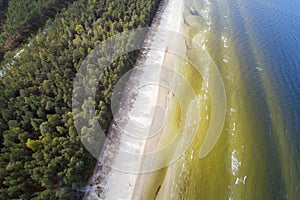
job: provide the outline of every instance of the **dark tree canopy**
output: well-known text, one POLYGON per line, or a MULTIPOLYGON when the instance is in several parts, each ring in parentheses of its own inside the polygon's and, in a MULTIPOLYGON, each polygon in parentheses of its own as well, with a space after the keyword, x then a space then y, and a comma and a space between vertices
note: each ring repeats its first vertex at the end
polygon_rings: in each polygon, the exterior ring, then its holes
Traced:
MULTIPOLYGON (((89 52, 105 39, 119 32, 151 24, 160 0, 141 0, 137 1, 119 0, 78 0, 71 3, 52 19, 48 20, 35 35, 31 36, 28 43, 19 46, 17 52, 7 52, 4 61, 1 66, 0 87, 0 138, 1 142, 0 163, 0 199, 82 199, 82 189, 91 175, 96 161, 84 148, 74 126, 71 99, 73 87, 72 82, 80 65, 89 52)), ((114 84, 125 72, 132 68, 132 64, 136 61, 138 53, 135 51, 122 56, 117 60, 105 71, 105 75, 99 83, 96 97, 97 103, 97 116, 102 127, 108 130, 112 117, 110 106, 110 98, 114 84)), ((56 0, 29 0, 23 1, 9 0, 6 15, 6 22, 4 26, 6 34, 15 31, 31 20, 35 15, 46 15, 47 7, 55 4, 56 0), (18 6, 25 6, 28 11, 21 13, 18 6), (22 19, 16 23, 12 20, 22 19), (10 9, 13 4, 16 10, 10 9)), ((0 5, 4 4, 5 0, 1 0, 0 5)), ((82 116, 82 121, 86 118, 82 116)))

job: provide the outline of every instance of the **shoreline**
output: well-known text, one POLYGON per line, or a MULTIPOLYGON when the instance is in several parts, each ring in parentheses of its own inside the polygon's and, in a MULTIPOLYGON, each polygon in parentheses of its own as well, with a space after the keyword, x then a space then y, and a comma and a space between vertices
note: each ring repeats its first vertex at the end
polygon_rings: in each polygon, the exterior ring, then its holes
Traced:
MULTIPOLYGON (((147 187, 147 183, 151 182, 151 177, 154 173, 154 176, 159 176, 161 170, 162 169, 147 173, 142 173, 138 175, 136 183, 134 187, 132 198, 137 200, 144 199, 154 199, 159 196, 164 199, 167 197, 159 191, 163 191, 160 184, 157 188, 154 188, 150 192, 147 187)), ((178 2, 169 2, 172 3, 177 3, 179 4, 178 8, 178 12, 174 11, 170 15, 171 20, 170 24, 175 25, 175 27, 171 27, 170 31, 172 31, 183 34, 184 21, 183 16, 184 6, 184 2, 181 0, 178 2), (175 15, 175 17, 171 15, 175 15)), ((178 59, 176 53, 174 54, 168 52, 168 47, 173 42, 177 40, 171 36, 168 39, 168 43, 165 49, 164 54, 164 59, 161 67, 171 67, 175 72, 178 67, 178 59)), ((157 105, 161 105, 165 108, 166 114, 168 112, 173 103, 174 99, 173 94, 164 87, 160 87, 157 101, 157 105)), ((165 133, 164 126, 156 138, 152 138, 146 142, 145 147, 143 152, 147 153, 159 150, 160 146, 164 139, 162 138, 165 133)), ((174 76, 170 75, 169 80, 166 82, 170 85, 174 81, 174 76)), ((148 164, 153 164, 155 161, 155 157, 151 160, 144 160, 144 162, 148 164)), ((172 173, 166 172, 165 178, 162 181, 169 179, 172 173)), ((163 73, 160 78, 161 80, 165 77, 163 73)), ((176 45, 175 49, 178 49, 178 45, 176 45)), ((163 185, 163 187, 169 187, 167 185, 163 185)))

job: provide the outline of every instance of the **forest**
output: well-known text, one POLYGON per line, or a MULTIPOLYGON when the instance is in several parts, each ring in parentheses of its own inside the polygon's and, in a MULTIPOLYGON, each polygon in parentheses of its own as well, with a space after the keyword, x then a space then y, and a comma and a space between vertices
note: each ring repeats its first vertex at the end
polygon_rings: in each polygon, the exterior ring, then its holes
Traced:
POLYGON ((75 0, 34 0, 36 1, 28 0, 19 1, 17 0, 6 0, 1 3, 1 16, 2 22, 0 22, 1 26, 0 43, 0 61, 2 61, 5 52, 13 50, 19 45, 26 41, 30 36, 32 34, 36 33, 39 28, 49 19, 54 17, 57 12, 63 9, 67 6, 69 2, 73 2, 75 0))
MULTIPOLYGON (((53 0, 1 0, 0 16, 1 14, 0 26, 1 34, 0 47, 5 50, 0 68, 0 149, 0 199, 81 199, 85 186, 95 167, 96 160, 83 146, 74 125, 74 120, 72 110, 72 102, 73 80, 81 64, 87 55, 100 43, 115 34, 122 31, 150 25, 161 0, 82 0, 70 1, 59 9, 51 9, 61 1, 53 0), (26 40, 20 40, 9 48, 2 48, 9 37, 19 35, 23 30, 32 28, 38 31, 31 31, 26 36, 26 40), (48 16, 39 22, 33 24, 41 16, 48 16), (51 17, 46 12, 50 10, 56 14, 51 17)), ((96 99, 97 119, 107 133, 112 119, 110 107, 110 99, 114 85, 121 76, 133 67, 139 52, 134 51, 120 57, 111 64, 105 72, 98 84, 96 99)))

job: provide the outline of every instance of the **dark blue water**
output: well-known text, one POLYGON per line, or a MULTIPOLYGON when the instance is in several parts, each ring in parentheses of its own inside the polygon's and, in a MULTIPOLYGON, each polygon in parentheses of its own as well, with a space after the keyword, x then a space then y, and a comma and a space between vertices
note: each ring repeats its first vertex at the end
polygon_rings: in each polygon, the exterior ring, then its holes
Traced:
MULTIPOLYGON (((252 133, 256 139, 256 144, 261 147, 265 146, 265 150, 258 150, 257 154, 266 154, 265 160, 260 160, 263 169, 265 166, 269 174, 264 183, 257 181, 258 187, 265 187, 265 198, 272 197, 267 193, 277 193, 272 198, 280 199, 284 198, 289 199, 295 199, 300 198, 300 0, 227 0, 223 1, 219 0, 210 0, 212 11, 212 35, 210 39, 210 52, 223 74, 228 74, 228 70, 223 69, 230 66, 230 61, 226 66, 222 60, 222 55, 231 51, 235 51, 236 63, 231 65, 237 65, 241 74, 241 79, 232 85, 226 84, 229 92, 233 86, 236 89, 230 95, 237 93, 242 89, 245 93, 242 100, 248 110, 255 114, 259 122, 256 122, 258 133, 252 133), (231 41, 229 50, 224 49, 221 37, 226 32, 231 41)), ((258 170, 258 174, 248 171, 249 176, 262 175, 266 173, 258 170)), ((245 187, 247 190, 247 183, 245 187)))
POLYGON ((257 37, 255 41, 256 47, 260 49, 265 62, 263 67, 268 74, 268 80, 273 97, 277 100, 275 105, 282 116, 280 118, 285 122, 285 133, 287 137, 289 145, 289 149, 297 162, 298 172, 300 171, 300 100, 300 1, 294 0, 290 0, 286 1, 282 0, 264 0, 260 1, 240 1, 239 6, 243 7, 242 11, 246 14, 251 25, 252 30, 256 33, 257 37))

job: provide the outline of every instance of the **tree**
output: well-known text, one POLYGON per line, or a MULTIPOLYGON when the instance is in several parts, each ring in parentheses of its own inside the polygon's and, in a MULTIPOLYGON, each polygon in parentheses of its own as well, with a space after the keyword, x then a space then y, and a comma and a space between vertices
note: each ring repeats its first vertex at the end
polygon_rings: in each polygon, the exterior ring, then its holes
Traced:
POLYGON ((39 147, 39 140, 33 140, 29 138, 26 143, 26 146, 33 151, 37 151, 39 147))
POLYGON ((82 25, 81 24, 77 24, 79 25, 76 25, 75 30, 78 35, 81 35, 84 31, 84 29, 82 25))

